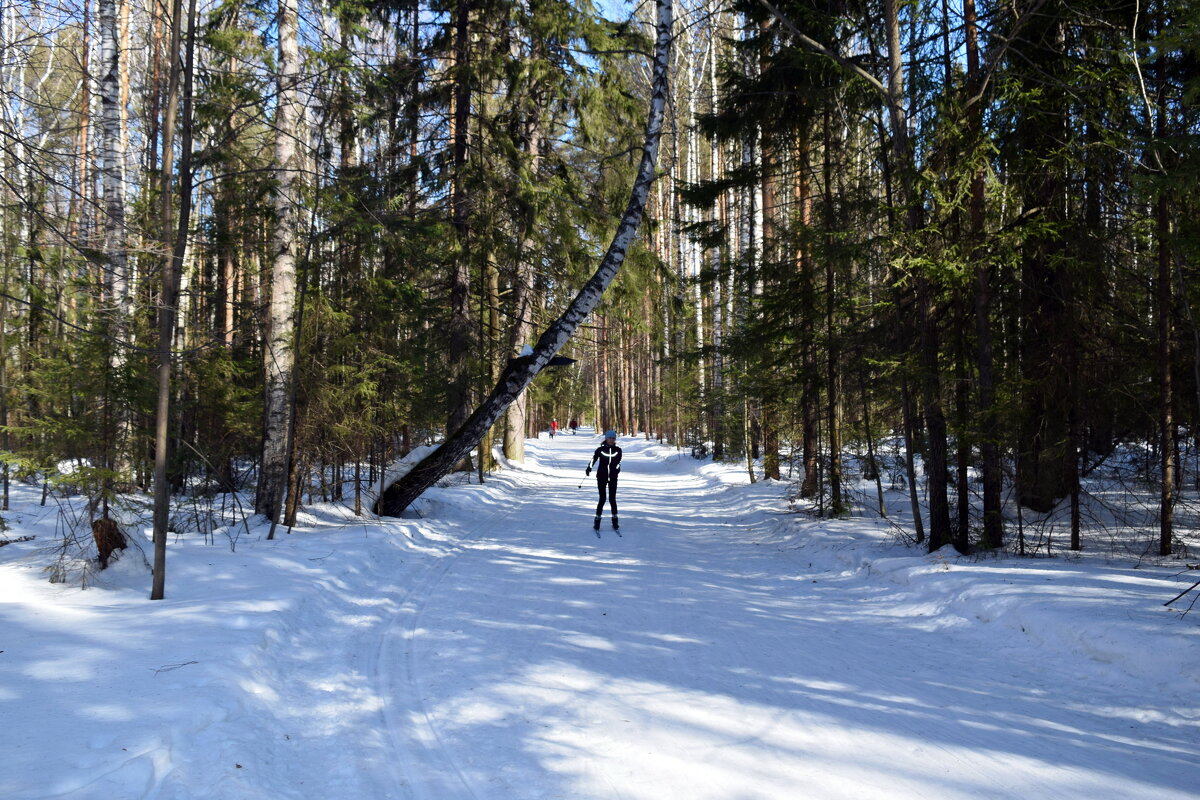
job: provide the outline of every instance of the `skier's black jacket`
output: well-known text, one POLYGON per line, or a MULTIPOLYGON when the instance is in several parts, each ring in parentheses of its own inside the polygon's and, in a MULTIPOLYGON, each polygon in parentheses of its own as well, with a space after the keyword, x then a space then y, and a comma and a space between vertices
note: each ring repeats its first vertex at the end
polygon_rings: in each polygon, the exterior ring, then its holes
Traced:
POLYGON ((597 480, 606 481, 610 475, 614 478, 619 474, 622 450, 619 446, 606 444, 596 448, 589 466, 589 470, 599 460, 599 466, 597 470, 597 480))

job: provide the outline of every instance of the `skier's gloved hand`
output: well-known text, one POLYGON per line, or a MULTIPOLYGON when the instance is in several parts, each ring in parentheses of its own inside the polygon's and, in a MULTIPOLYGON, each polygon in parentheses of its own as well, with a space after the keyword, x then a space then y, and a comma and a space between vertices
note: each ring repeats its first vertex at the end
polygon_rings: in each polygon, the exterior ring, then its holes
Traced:
POLYGON ((587 467, 585 471, 585 475, 590 476, 592 470, 590 466, 588 467, 587 467))

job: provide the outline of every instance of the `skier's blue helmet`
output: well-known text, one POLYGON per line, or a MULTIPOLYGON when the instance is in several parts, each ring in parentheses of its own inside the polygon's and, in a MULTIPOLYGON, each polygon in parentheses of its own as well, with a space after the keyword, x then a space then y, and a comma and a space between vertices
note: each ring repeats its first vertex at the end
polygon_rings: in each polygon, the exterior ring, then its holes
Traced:
POLYGON ((614 430, 607 430, 604 435, 606 439, 611 438, 615 439, 618 436, 614 430))

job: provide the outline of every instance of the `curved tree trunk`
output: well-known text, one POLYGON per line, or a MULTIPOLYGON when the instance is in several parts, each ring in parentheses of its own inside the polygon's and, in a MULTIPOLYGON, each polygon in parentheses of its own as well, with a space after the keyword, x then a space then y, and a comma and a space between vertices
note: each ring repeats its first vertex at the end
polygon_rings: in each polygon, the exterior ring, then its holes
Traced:
POLYGON ((375 513, 398 516, 430 486, 449 471, 460 458, 464 457, 566 342, 597 305, 619 270, 636 233, 655 174, 655 166, 666 102, 667 78, 672 26, 672 0, 657 0, 656 42, 650 106, 643 153, 628 205, 610 245, 598 268, 566 310, 539 338, 532 355, 510 361, 488 398, 442 445, 386 490, 375 505, 375 513))

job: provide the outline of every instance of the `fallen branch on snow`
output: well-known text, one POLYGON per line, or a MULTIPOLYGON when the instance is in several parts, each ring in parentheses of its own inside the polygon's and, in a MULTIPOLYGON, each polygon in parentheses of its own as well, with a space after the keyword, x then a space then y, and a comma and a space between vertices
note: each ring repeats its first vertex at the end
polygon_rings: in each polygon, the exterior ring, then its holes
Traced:
MULTIPOLYGON (((1168 606, 1184 597, 1190 592, 1200 587, 1200 581, 1197 581, 1186 589, 1178 594, 1170 600, 1164 603, 1163 606, 1168 606)), ((1200 598, 1199 592, 1183 613, 1186 614, 1192 609, 1200 598)), ((1200 564, 1196 565, 1186 565, 1186 570, 1200 570, 1200 564)))

